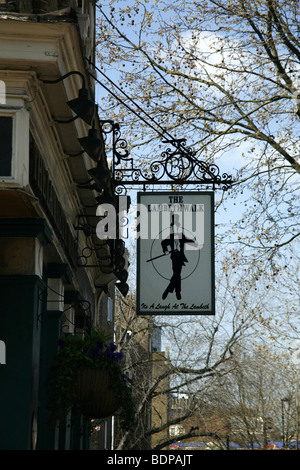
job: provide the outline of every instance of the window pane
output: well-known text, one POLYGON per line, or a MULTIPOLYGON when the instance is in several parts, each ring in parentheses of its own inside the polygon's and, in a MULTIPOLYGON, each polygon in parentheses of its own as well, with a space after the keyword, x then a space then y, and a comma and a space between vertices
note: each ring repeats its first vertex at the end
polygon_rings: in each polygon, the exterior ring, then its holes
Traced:
POLYGON ((1 116, 0 119, 0 176, 11 176, 12 149, 12 117, 5 117, 1 116))

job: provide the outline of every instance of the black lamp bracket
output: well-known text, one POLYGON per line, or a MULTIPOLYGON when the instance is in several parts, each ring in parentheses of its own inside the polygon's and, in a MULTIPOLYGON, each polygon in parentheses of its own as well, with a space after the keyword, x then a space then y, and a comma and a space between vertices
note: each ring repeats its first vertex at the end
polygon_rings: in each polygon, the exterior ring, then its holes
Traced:
POLYGON ((74 121, 80 117, 87 123, 88 123, 90 126, 93 120, 96 107, 95 108, 95 103, 88 99, 88 91, 86 87, 86 83, 84 75, 80 71, 74 70, 76 71, 71 71, 60 77, 54 80, 40 80, 45 84, 56 84, 60 82, 73 75, 79 75, 82 81, 82 87, 79 91, 79 95, 78 98, 72 100, 67 103, 76 114, 76 115, 71 118, 67 120, 60 120, 55 118, 54 121, 61 124, 66 124, 70 123, 74 121))
POLYGON ((55 84, 60 82, 72 75, 76 75, 75 74, 80 76, 82 80, 82 88, 85 88, 85 79, 84 75, 81 72, 77 71, 71 71, 69 72, 55 80, 40 80, 44 83, 49 84, 55 84))

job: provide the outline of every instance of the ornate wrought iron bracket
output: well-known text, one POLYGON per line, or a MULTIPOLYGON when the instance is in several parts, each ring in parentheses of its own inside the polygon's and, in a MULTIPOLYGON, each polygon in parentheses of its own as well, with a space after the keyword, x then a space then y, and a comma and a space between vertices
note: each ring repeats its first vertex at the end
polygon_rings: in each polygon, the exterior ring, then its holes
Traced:
POLYGON ((78 247, 80 246, 79 239, 79 232, 82 232, 84 234, 85 238, 84 248, 78 249, 78 253, 77 264, 78 267, 99 267, 99 263, 98 260, 107 259, 106 247, 104 242, 96 238, 96 222, 101 218, 94 215, 83 215, 78 215, 76 218, 76 223, 73 228, 77 231, 77 237, 76 242, 78 247), (92 260, 95 255, 98 261, 96 262, 92 260))
POLYGON ((108 120, 99 122, 102 124, 102 130, 105 137, 112 133, 112 160, 111 164, 112 178, 112 182, 116 194, 126 193, 126 186, 134 187, 138 186, 144 189, 151 187, 155 188, 168 186, 170 187, 188 185, 192 185, 196 190, 203 186, 215 190, 217 187, 223 190, 227 190, 232 186, 233 182, 232 176, 226 173, 221 173, 219 167, 215 164, 208 164, 207 162, 197 159, 194 151, 190 148, 186 146, 186 139, 174 139, 162 141, 170 146, 161 154, 160 158, 150 163, 149 168, 140 168, 135 167, 135 160, 129 156, 126 140, 121 137, 120 126, 112 121, 108 120))

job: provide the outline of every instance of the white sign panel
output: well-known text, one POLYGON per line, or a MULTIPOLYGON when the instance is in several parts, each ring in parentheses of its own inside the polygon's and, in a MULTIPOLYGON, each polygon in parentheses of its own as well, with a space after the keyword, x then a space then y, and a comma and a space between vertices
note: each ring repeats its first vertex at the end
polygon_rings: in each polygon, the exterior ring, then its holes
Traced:
POLYGON ((145 315, 150 314, 180 315, 184 314, 209 315, 214 315, 214 197, 212 192, 159 192, 155 193, 138 193, 137 273, 137 314, 145 315))

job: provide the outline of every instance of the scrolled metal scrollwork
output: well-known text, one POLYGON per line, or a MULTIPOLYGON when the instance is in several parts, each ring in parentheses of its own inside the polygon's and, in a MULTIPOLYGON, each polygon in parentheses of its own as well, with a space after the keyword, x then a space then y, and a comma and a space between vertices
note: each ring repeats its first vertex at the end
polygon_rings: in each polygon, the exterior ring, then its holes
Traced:
POLYGON ((112 134, 113 138, 113 152, 114 162, 117 166, 122 160, 126 160, 129 156, 129 151, 127 148, 128 145, 126 140, 121 136, 120 128, 119 124, 113 121, 109 120, 101 120, 100 122, 102 127, 102 131, 104 135, 112 134))
POLYGON ((144 185, 157 185, 170 186, 178 184, 183 185, 201 185, 212 186, 214 190, 217 186, 224 190, 229 189, 233 184, 232 176, 226 173, 221 174, 218 166, 198 159, 194 151, 186 145, 186 139, 173 139, 162 142, 170 144, 162 153, 159 159, 150 162, 148 167, 136 167, 134 159, 129 156, 126 140, 121 137, 119 124, 109 121, 101 121, 104 134, 112 133, 113 137, 113 145, 112 182, 114 186, 116 194, 124 194, 127 186, 144 185))

